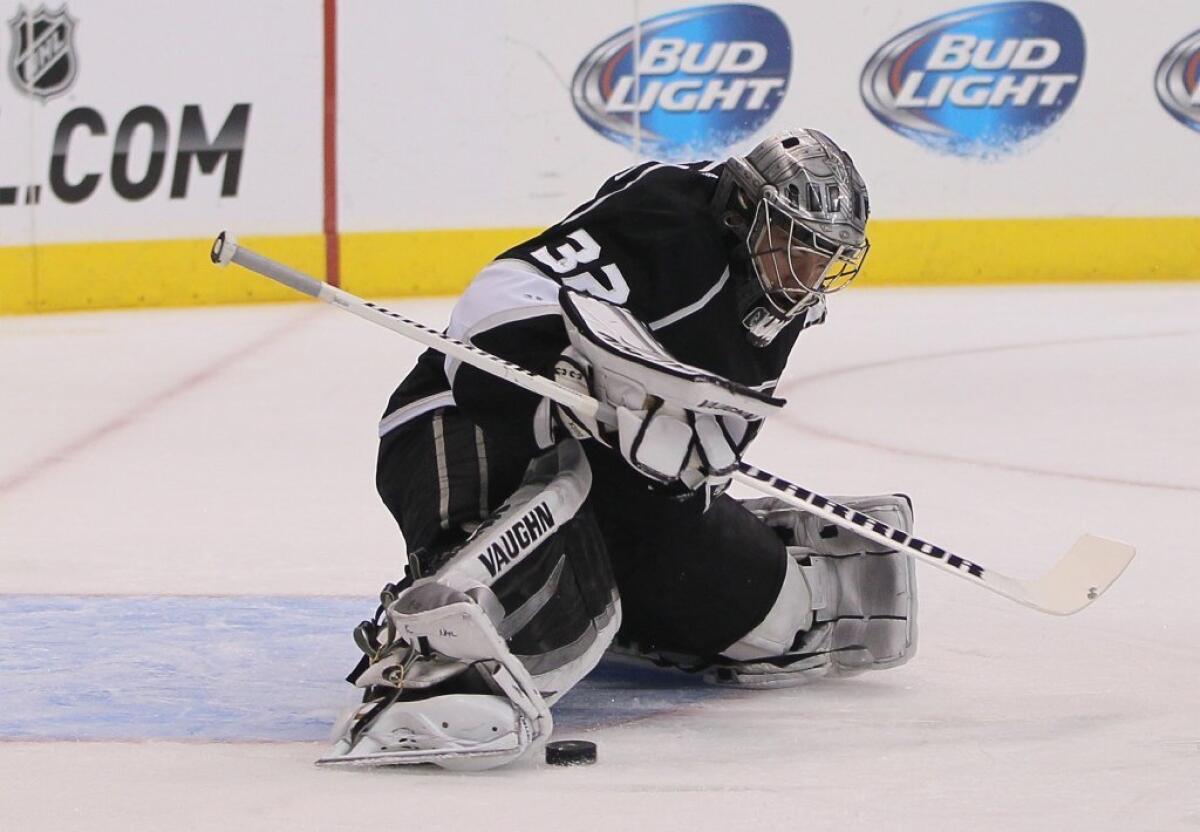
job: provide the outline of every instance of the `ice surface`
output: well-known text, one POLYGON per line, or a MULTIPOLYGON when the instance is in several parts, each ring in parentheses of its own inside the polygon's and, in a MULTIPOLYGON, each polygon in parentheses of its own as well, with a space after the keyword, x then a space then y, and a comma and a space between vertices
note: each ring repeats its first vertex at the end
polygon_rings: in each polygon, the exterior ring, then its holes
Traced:
MULTIPOLYGON (((312 767, 333 716, 353 695, 340 679, 356 658, 348 631, 374 610, 374 593, 401 570, 401 543, 373 488, 375 425, 389 394, 418 351, 398 336, 317 304, 0 318, 0 829, 262 829, 573 829, 1200 829, 1200 556, 1194 522, 1200 508, 1200 285, 1137 286, 852 291, 832 300, 830 323, 801 337, 781 391, 791 404, 760 436, 747 460, 829 495, 902 490, 914 496, 919 536, 1020 578, 1042 573, 1084 530, 1136 543, 1140 555, 1109 593, 1081 614, 1063 620, 1026 610, 934 570, 922 569, 920 655, 901 669, 786 691, 718 691, 673 674, 606 665, 557 707, 560 737, 587 737, 600 745, 597 766, 558 770, 534 762, 484 774, 454 775, 435 769, 340 771, 312 767)), ((403 300, 388 305, 441 326, 449 302, 403 300)))

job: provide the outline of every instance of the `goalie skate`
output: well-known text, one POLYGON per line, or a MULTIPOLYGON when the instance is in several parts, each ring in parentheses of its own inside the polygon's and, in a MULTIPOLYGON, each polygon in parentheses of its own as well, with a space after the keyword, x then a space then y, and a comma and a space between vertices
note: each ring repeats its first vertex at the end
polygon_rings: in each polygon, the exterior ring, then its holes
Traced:
POLYGON ((431 763, 453 770, 482 770, 503 764, 518 754, 533 741, 533 725, 502 696, 455 694, 414 701, 398 701, 395 696, 364 703, 346 714, 335 731, 335 742, 328 755, 316 760, 323 765, 374 766, 431 763))

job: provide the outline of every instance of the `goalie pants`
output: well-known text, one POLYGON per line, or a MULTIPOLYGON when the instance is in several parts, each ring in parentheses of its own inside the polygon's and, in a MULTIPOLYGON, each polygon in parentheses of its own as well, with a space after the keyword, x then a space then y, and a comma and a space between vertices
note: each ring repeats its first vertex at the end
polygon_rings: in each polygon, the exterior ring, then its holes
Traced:
MULTIPOLYGON (((701 497, 673 497, 633 470, 616 453, 591 441, 585 444, 592 471, 592 486, 584 508, 594 519, 621 601, 624 616, 618 639, 641 647, 711 657, 760 624, 778 597, 788 559, 782 539, 735 500, 724 495, 715 499, 705 512, 701 497)), ((488 436, 453 407, 423 415, 382 437, 377 464, 377 490, 401 529, 409 550, 425 571, 440 552, 463 541, 471 529, 506 500, 519 485, 531 458, 488 436)))

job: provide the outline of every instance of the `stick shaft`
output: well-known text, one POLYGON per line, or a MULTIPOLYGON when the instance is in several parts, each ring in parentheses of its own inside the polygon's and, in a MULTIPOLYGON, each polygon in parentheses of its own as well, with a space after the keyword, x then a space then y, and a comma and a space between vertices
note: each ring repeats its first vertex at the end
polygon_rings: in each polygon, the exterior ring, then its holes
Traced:
POLYGON ((425 325, 376 305, 237 244, 235 240, 223 234, 214 245, 213 260, 222 264, 231 262, 315 298, 396 332, 453 358, 555 401, 583 415, 615 424, 615 416, 597 400, 557 384, 552 379, 532 373, 521 367, 471 345, 452 338, 425 325))
MULTIPOLYGON (((994 593, 1039 611, 1062 615, 1071 614, 1088 605, 1114 582, 1134 555, 1132 546, 1087 535, 1044 577, 1031 583, 1012 578, 892 527, 844 505, 743 462, 732 478, 762 494, 777 498, 865 538, 970 581, 994 593)), ((612 408, 494 355, 316 279, 241 246, 224 232, 213 245, 212 260, 224 266, 231 262, 405 336, 424 345, 604 423, 616 424, 612 408)))

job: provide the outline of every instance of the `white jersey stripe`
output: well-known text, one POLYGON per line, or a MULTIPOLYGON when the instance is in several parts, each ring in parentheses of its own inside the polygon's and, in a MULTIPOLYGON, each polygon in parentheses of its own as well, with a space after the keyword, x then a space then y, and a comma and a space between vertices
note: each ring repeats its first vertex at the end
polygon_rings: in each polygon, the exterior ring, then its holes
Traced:
POLYGON ((621 192, 639 181, 645 176, 653 171, 666 167, 681 167, 662 164, 655 164, 648 167, 637 176, 625 185, 598 198, 592 202, 566 218, 558 224, 564 225, 569 223, 586 213, 597 207, 613 195, 621 192))
MULTIPOLYGON (((510 323, 545 316, 561 316, 561 310, 558 304, 558 284, 524 261, 507 259, 496 261, 486 266, 474 279, 454 307, 447 330, 447 336, 469 343, 476 336, 491 329, 510 323)), ((460 362, 447 357, 444 362, 444 373, 452 386, 460 362)))
POLYGON ((645 162, 639 162, 619 172, 610 178, 614 182, 619 181, 635 171, 644 167, 651 163, 645 162))
MULTIPOLYGON (((612 196, 623 191, 654 171, 665 168, 671 168, 696 171, 694 168, 684 165, 678 165, 662 163, 655 163, 646 168, 636 177, 623 186, 600 197, 577 211, 560 222, 559 225, 564 225, 570 223, 597 207, 612 196)), ((702 175, 714 178, 719 178, 714 174, 701 171, 702 175)))
POLYGON ((730 272, 727 266, 720 278, 699 300, 663 317, 649 324, 649 328, 653 331, 666 327, 683 319, 701 309, 718 294, 730 277, 730 272))
POLYGON ((449 530, 449 481, 444 432, 444 421, 441 412, 437 412, 433 418, 432 425, 438 476, 440 525, 444 529, 449 530))
POLYGON ((454 406, 455 402, 451 391, 445 391, 415 401, 387 415, 379 424, 379 434, 381 438, 401 425, 423 414, 439 408, 454 406))
MULTIPOLYGON (((473 338, 482 333, 507 324, 539 317, 561 317, 561 306, 556 305, 534 306, 503 310, 487 317, 458 336, 451 336, 467 343, 473 343, 473 338)), ((453 386, 457 370, 461 365, 460 361, 447 356, 444 361, 444 372, 449 383, 453 386)))
POLYGON ((480 428, 476 425, 475 430, 476 449, 479 474, 480 501, 479 506, 481 520, 488 516, 488 471, 487 458, 484 434, 480 428))

